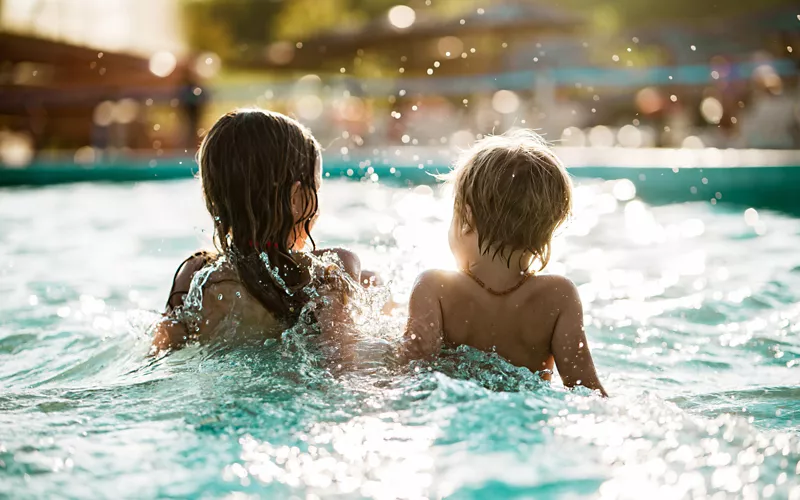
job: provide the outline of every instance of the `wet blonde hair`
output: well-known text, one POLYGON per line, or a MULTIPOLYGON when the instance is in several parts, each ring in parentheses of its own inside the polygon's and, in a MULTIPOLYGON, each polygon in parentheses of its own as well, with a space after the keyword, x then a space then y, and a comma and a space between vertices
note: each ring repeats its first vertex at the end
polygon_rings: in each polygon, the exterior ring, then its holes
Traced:
POLYGON ((566 169, 541 136, 530 130, 519 130, 500 135, 487 137, 479 141, 461 156, 449 178, 454 184, 455 197, 454 216, 477 232, 479 249, 482 254, 492 253, 492 258, 500 257, 506 259, 509 266, 512 254, 517 251, 522 252, 520 259, 532 254, 544 270, 550 259, 553 233, 570 216, 572 200, 572 184, 566 169))

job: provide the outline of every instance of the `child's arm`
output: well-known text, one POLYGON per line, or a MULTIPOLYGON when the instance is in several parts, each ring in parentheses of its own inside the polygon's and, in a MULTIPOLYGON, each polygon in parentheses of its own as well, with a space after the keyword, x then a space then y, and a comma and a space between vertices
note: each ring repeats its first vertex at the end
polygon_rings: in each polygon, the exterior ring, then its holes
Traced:
MULTIPOLYGON (((348 314, 347 307, 349 296, 347 285, 343 280, 343 276, 337 276, 337 270, 325 271, 325 273, 332 272, 331 276, 326 276, 323 281, 330 279, 330 285, 320 284, 318 290, 321 299, 314 312, 318 324, 320 328, 323 339, 338 342, 341 348, 342 356, 346 360, 349 356, 346 347, 350 345, 352 340, 348 334, 353 320, 348 314)), ((357 281, 361 271, 359 258, 353 253, 347 250, 337 248, 333 249, 314 251, 318 255, 328 252, 334 252, 340 259, 342 266, 341 271, 357 281)))
POLYGON ((273 315, 252 298, 241 283, 228 280, 209 284, 203 287, 202 296, 201 315, 197 320, 196 330, 190 331, 185 322, 167 314, 155 324, 151 352, 155 354, 168 349, 174 349, 182 347, 190 341, 200 340, 205 341, 212 339, 221 331, 232 326, 234 321, 247 327, 260 327, 264 329, 274 328, 277 323, 273 315))
POLYGON ((404 357, 410 360, 414 359, 429 358, 439 353, 441 349, 443 340, 443 324, 441 308, 439 299, 442 287, 442 280, 439 272, 432 270, 428 270, 419 275, 413 287, 409 303, 409 315, 404 336, 404 357))
POLYGON ((153 327, 153 338, 150 353, 155 354, 174 348, 180 347, 187 341, 188 333, 184 325, 179 321, 164 315, 153 327))
POLYGON ((207 253, 201 251, 194 254, 182 262, 176 271, 167 301, 165 315, 153 326, 153 335, 151 351, 154 354, 168 349, 181 347, 187 342, 189 335, 184 324, 172 317, 171 313, 183 304, 183 300, 189 291, 193 275, 204 266, 207 260, 207 253))
POLYGON ((583 322, 583 311, 581 301, 577 290, 574 284, 565 278, 563 283, 559 283, 554 291, 559 300, 560 308, 551 343, 551 348, 558 371, 566 387, 583 386, 593 390, 599 390, 603 396, 608 396, 598 378, 586 338, 583 322))

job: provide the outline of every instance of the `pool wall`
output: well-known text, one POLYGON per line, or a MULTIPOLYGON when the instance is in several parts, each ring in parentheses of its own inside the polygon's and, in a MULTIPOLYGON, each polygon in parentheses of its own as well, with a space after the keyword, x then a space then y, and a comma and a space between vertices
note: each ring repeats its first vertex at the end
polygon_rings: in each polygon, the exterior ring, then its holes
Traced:
MULTIPOLYGON (((636 187, 636 196, 655 204, 701 201, 717 204, 733 204, 775 209, 795 213, 800 212, 800 151, 740 150, 700 150, 595 148, 556 148, 574 177, 610 180, 628 179, 636 187)), ((198 166, 191 155, 158 158, 134 157, 120 157, 87 165, 80 165, 67 158, 41 159, 24 168, 0 167, 0 186, 36 186, 80 182, 133 182, 184 179, 197 175, 198 166)), ((371 156, 327 155, 324 161, 326 178, 349 178, 366 182, 415 185, 437 183, 435 174, 449 171, 455 152, 451 148, 386 148, 371 156)))

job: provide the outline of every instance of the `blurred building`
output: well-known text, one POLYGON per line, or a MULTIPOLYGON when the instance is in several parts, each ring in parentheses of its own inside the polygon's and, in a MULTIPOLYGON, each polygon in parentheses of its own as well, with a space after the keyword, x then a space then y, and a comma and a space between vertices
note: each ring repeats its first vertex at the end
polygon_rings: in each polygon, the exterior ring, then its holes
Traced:
POLYGON ((237 106, 259 105, 295 116, 310 126, 319 139, 346 154, 362 148, 376 151, 387 145, 463 146, 481 135, 521 126, 537 129, 552 141, 572 146, 800 148, 800 26, 795 6, 759 6, 699 20, 687 15, 612 28, 597 22, 591 9, 569 8, 541 0, 499 0, 444 10, 422 8, 423 2, 401 2, 359 24, 343 24, 296 39, 274 38, 276 15, 295 1, 270 2, 262 21, 252 10, 267 5, 259 0, 209 0, 201 4, 215 8, 194 20, 183 0, 1 0, 0 5, 0 143, 28 144, 28 149, 79 151, 76 161, 114 153, 158 155, 194 148, 203 121, 237 106), (220 70, 220 57, 211 52, 191 53, 183 32, 198 46, 225 55, 226 74, 202 86, 220 70), (230 42, 226 34, 248 31, 251 38, 230 42), (208 23, 222 17, 227 24, 214 28, 208 23))
POLYGON ((339 131, 340 111, 356 107, 368 110, 370 137, 364 140, 371 144, 391 143, 434 144, 516 126, 531 126, 547 134, 548 139, 576 145, 757 147, 785 148, 800 147, 798 75, 800 43, 796 8, 789 6, 771 8, 754 5, 747 14, 722 15, 700 21, 689 16, 606 32, 592 25, 591 15, 531 0, 499 0, 483 7, 443 17, 402 5, 358 28, 335 28, 300 41, 279 40, 239 64, 247 68, 282 74, 288 79, 263 91, 270 106, 280 101, 323 134, 339 131), (320 80, 321 101, 309 98, 307 82, 320 80), (294 87, 287 80, 297 78, 294 87))
POLYGON ((177 0, 3 0, 2 7, 0 45, 0 161, 8 165, 23 165, 30 160, 33 152, 76 152, 75 161, 90 163, 102 155, 147 149, 166 150, 193 147, 196 142, 196 124, 187 131, 187 124, 195 123, 202 92, 193 68, 185 61, 177 0))
POLYGON ((160 51, 168 51, 180 56, 186 51, 181 26, 179 0, 2 0, 1 5, 0 23, 4 31, 10 31, 58 41, 74 45, 96 48, 108 51, 147 55, 160 51))

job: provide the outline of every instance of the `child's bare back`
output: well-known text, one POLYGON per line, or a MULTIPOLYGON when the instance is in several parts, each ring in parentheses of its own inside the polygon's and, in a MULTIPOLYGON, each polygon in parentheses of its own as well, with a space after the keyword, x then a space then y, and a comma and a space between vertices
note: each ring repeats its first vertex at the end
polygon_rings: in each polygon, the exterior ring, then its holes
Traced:
POLYGON ((593 365, 583 328, 583 315, 581 303, 574 284, 566 278, 552 275, 531 276, 517 289, 505 295, 496 295, 487 291, 465 273, 448 271, 430 270, 419 276, 410 305, 410 316, 414 322, 409 327, 414 337, 407 339, 407 348, 414 350, 414 357, 424 357, 439 351, 441 347, 465 345, 487 352, 494 351, 515 365, 527 367, 533 372, 547 370, 541 376, 549 381, 555 358, 559 360, 558 371, 567 386, 579 385, 602 390, 593 365))

